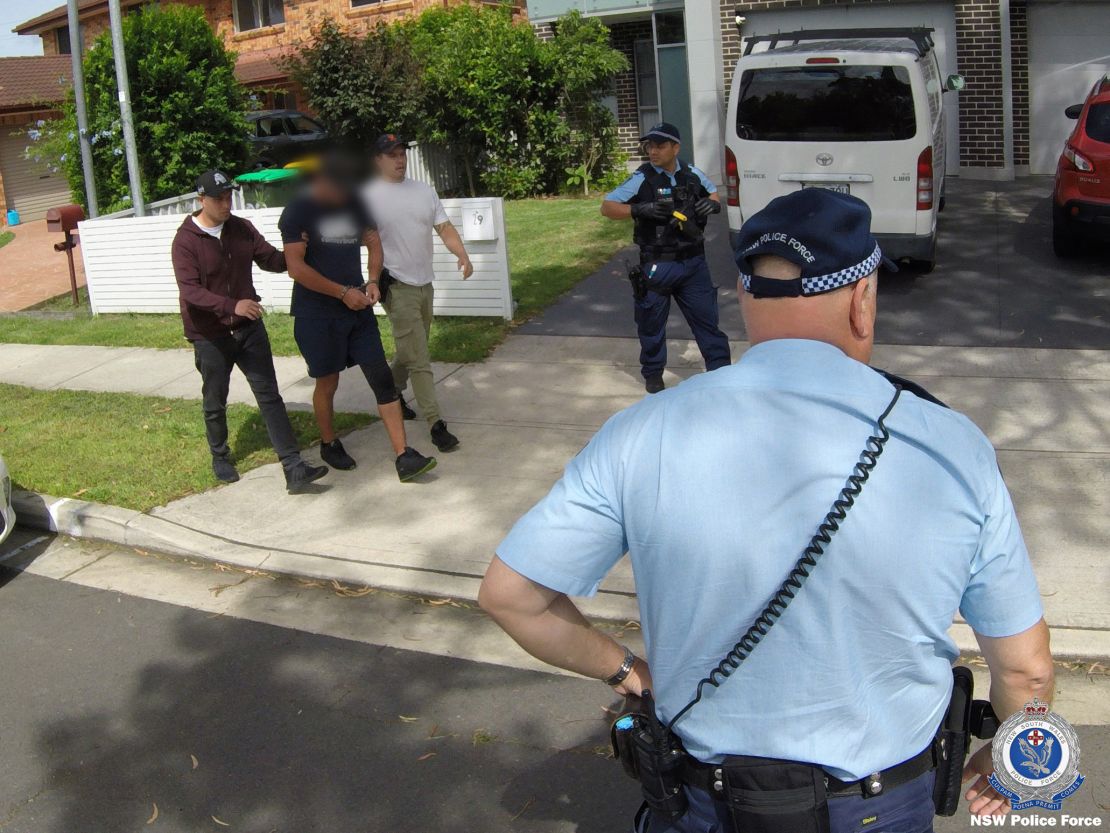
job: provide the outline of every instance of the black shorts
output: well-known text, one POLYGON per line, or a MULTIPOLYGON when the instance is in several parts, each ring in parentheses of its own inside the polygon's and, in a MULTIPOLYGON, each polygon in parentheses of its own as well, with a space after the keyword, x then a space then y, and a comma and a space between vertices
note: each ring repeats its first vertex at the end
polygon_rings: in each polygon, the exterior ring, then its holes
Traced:
POLYGON ((294 323, 294 339, 307 364, 309 377, 316 378, 332 375, 352 366, 386 364, 386 358, 376 317, 370 310, 357 312, 352 311, 351 315, 335 318, 316 318, 296 317, 294 323))

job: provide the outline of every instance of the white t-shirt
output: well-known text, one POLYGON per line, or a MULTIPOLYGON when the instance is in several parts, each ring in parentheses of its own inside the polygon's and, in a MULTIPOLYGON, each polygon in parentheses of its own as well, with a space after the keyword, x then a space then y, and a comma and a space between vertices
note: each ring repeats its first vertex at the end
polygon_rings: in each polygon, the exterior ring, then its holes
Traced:
POLYGON ((203 231, 219 240, 222 235, 223 223, 213 227, 209 227, 202 224, 194 214, 192 218, 197 227, 203 231))
POLYGON ((377 228, 383 247, 384 265, 393 277, 407 284, 419 286, 431 283, 434 277, 433 264, 433 227, 447 221, 448 217, 434 187, 408 178, 396 183, 379 178, 370 183, 364 190, 364 199, 377 228))

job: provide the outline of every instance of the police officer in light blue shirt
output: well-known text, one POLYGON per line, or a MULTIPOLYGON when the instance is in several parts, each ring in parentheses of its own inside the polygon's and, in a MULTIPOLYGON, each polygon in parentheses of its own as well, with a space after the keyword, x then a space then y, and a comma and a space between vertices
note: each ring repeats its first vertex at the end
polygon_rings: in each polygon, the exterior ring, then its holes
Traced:
POLYGON ((731 363, 729 343, 719 326, 717 295, 704 253, 704 232, 709 216, 722 210, 716 187, 701 170, 680 160, 680 134, 676 126, 665 122, 655 125, 640 140, 648 159, 626 181, 604 197, 601 210, 605 217, 620 220, 631 218, 634 226, 633 238, 640 250, 640 264, 632 273, 635 319, 641 346, 641 369, 648 394, 664 390, 663 374, 666 364, 666 325, 672 296, 686 319, 709 371, 731 363))
MULTIPOLYGON (((498 548, 478 597, 482 605, 521 646, 543 661, 609 682, 620 695, 653 691, 658 718, 672 727, 696 767, 739 755, 804 762, 825 770, 832 833, 868 830, 920 833, 932 830, 932 742, 949 702, 956 647, 947 632, 957 612, 973 628, 992 674, 991 701, 999 716, 1013 714, 1035 695, 1047 702, 1053 691, 1052 663, 1036 580, 991 443, 968 419, 870 369, 880 250, 870 232, 870 212, 859 199, 808 188, 774 201, 745 225, 738 244, 742 311, 752 346, 735 365, 697 377, 615 415, 573 460, 549 494, 518 522, 498 548), (704 676, 729 652, 787 576, 854 468, 885 409, 890 437, 857 499, 802 589, 742 666, 683 713, 704 676), (604 576, 627 551, 634 571, 647 657, 636 657, 587 623, 567 596, 594 594, 604 576), (886 789, 867 792, 876 778, 886 789)), ((685 833, 735 830, 720 795, 687 781, 688 811, 675 822, 641 811, 636 831, 685 833)), ((989 744, 968 761, 969 809, 974 814, 1005 813, 1008 804, 985 783, 992 770, 989 744)))

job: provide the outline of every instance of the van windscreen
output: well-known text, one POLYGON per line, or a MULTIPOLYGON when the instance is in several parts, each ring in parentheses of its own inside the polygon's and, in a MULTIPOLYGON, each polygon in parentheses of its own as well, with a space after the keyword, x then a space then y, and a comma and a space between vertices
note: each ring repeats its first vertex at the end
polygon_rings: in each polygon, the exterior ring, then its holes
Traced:
POLYGON ((757 141, 888 141, 914 138, 916 123, 909 71, 903 66, 814 65, 746 70, 742 73, 736 126, 738 138, 757 141))

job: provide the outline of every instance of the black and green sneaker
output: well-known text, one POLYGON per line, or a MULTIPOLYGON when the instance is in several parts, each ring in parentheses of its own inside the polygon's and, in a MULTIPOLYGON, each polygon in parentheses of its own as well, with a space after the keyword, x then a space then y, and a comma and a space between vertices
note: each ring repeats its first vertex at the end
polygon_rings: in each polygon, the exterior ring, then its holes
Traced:
POLYGON ((411 447, 406 447, 404 452, 396 458, 396 468, 400 482, 406 482, 433 469, 437 463, 436 459, 432 457, 425 457, 411 447))

